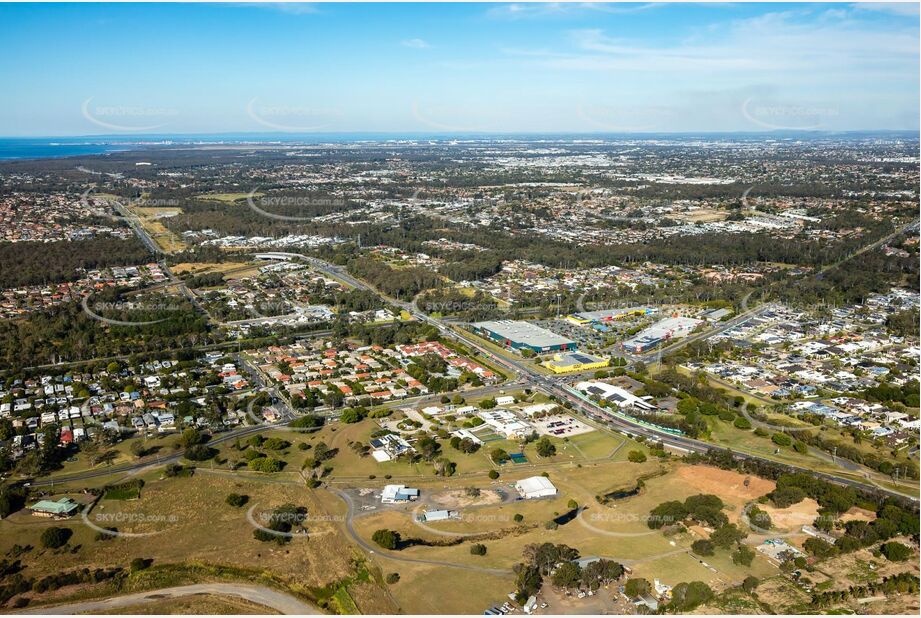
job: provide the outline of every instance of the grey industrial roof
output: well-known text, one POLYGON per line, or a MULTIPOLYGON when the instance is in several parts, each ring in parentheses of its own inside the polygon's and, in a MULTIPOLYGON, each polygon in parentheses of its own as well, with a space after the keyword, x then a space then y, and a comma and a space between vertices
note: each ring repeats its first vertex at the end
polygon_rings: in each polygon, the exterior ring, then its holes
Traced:
POLYGON ((500 320, 475 323, 476 328, 488 330, 503 338, 527 345, 541 348, 558 345, 575 345, 574 341, 527 321, 500 320))

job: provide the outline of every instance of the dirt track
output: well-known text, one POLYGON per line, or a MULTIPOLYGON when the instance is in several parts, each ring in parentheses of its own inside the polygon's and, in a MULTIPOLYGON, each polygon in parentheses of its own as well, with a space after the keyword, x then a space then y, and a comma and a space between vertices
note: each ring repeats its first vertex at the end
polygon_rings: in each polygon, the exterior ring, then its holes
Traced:
POLYGON ((289 615, 296 614, 318 615, 323 613, 318 609, 292 596, 267 587, 240 583, 209 583, 167 588, 93 601, 84 601, 61 605, 39 607, 18 613, 25 614, 68 615, 83 613, 93 613, 185 596, 204 594, 235 596, 289 615))

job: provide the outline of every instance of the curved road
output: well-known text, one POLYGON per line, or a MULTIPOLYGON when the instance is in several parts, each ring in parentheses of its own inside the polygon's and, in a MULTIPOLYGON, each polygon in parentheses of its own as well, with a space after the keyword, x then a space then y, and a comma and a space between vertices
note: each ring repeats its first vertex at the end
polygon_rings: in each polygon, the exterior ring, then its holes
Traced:
POLYGON ((345 522, 347 532, 354 542, 370 554, 396 561, 460 569, 487 573, 497 575, 509 575, 513 572, 509 569, 490 568, 426 559, 412 558, 385 551, 367 542, 355 531, 353 523, 355 512, 354 502, 348 494, 338 489, 332 489, 347 505, 348 509, 345 522))
POLYGON ((81 613, 95 613, 164 600, 196 595, 234 596, 270 608, 287 615, 322 615, 321 611, 314 606, 310 605, 291 595, 263 586, 241 583, 205 583, 167 588, 91 601, 83 601, 54 606, 44 606, 18 612, 24 614, 69 615, 81 613))

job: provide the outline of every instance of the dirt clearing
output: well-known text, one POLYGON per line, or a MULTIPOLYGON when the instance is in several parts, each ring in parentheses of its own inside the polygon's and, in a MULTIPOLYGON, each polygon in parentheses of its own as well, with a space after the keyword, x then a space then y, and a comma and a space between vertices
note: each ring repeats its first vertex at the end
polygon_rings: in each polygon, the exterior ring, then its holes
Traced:
POLYGON ((702 493, 719 495, 725 501, 733 499, 743 502, 753 500, 773 490, 776 486, 773 481, 707 466, 683 466, 676 469, 676 474, 684 483, 702 493))
POLYGON ((457 508, 486 505, 497 504, 502 502, 502 497, 497 491, 489 489, 479 490, 478 495, 469 495, 466 489, 460 489, 441 492, 432 496, 432 501, 440 505, 457 508))
POLYGON ((782 509, 774 507, 769 504, 758 506, 769 515, 774 526, 780 529, 792 531, 799 530, 802 526, 812 524, 818 516, 819 505, 815 500, 808 498, 796 504, 782 509))

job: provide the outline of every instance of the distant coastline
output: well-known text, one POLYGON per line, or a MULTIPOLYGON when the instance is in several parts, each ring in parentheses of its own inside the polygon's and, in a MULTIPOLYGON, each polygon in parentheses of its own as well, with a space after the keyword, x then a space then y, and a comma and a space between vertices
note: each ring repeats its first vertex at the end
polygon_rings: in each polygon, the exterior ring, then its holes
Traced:
POLYGON ((678 141, 701 140, 768 141, 772 140, 857 139, 888 138, 919 139, 919 132, 908 130, 880 130, 837 132, 811 131, 723 132, 621 133, 393 133, 369 132, 293 134, 277 133, 176 134, 172 135, 110 135, 67 137, 0 137, 0 161, 7 161, 101 155, 154 148, 226 148, 250 146, 275 147, 281 148, 324 144, 374 142, 457 142, 490 140, 513 141, 674 140, 678 141))
POLYGON ((92 155, 126 151, 135 148, 129 144, 99 141, 83 138, 0 138, 0 161, 35 159, 60 158, 73 156, 92 155))

